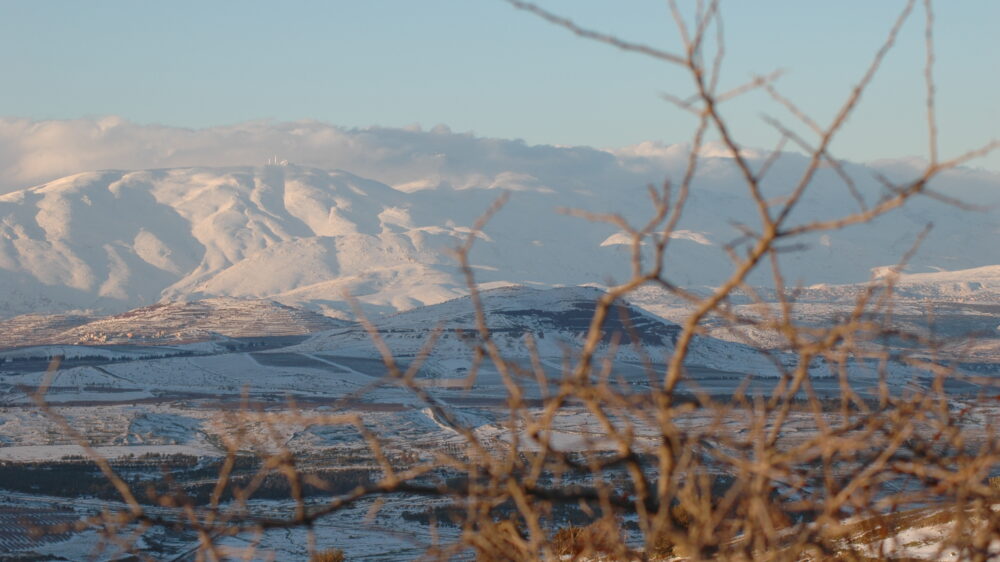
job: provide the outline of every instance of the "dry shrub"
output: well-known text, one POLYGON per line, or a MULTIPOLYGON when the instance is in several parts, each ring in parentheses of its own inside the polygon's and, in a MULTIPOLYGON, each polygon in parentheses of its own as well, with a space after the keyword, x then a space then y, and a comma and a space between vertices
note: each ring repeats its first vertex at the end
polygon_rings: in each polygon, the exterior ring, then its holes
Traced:
POLYGON ((318 552, 312 555, 309 562, 345 562, 345 555, 343 551, 339 549, 330 549, 318 552))
POLYGON ((646 550, 647 558, 651 560, 656 560, 669 559, 675 556, 681 555, 680 549, 678 549, 676 544, 664 533, 654 537, 647 546, 646 550))
POLYGON ((509 519, 496 522, 489 520, 481 522, 477 529, 471 532, 467 540, 475 552, 477 560, 484 562, 518 562, 531 559, 532 555, 530 547, 525 539, 521 526, 515 521, 509 519))
POLYGON ((590 560, 599 559, 607 559, 622 560, 634 558, 635 554, 626 545, 621 533, 621 528, 619 523, 612 520, 601 520, 586 526, 571 526, 558 529, 554 534, 551 541, 551 549, 558 556, 569 556, 571 560, 584 559, 590 560))

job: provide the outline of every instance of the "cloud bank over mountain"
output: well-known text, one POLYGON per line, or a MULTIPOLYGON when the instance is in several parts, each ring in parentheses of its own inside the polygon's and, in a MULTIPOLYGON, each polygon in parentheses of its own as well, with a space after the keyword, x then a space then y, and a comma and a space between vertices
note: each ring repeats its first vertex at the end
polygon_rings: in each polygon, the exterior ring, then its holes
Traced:
MULTIPOLYGON (((662 182, 668 176, 681 174, 687 160, 688 145, 650 142, 614 149, 533 145, 517 140, 478 137, 471 133, 456 133, 441 125, 425 131, 417 126, 404 129, 384 128, 347 129, 316 121, 280 122, 256 121, 199 129, 139 124, 117 117, 35 121, 17 118, 0 118, 0 193, 6 193, 81 172, 106 169, 130 170, 187 167, 259 166, 274 157, 300 165, 330 170, 340 169, 408 191, 444 186, 462 189, 473 187, 497 187, 515 190, 543 189, 555 187, 588 189, 603 184, 610 190, 619 186, 662 182)), ((872 182, 872 172, 905 172, 912 166, 905 161, 877 162, 873 170, 855 169, 861 181, 872 182)), ((997 173, 966 170, 962 183, 996 183, 997 173)), ((714 144, 701 149, 705 156, 724 156, 726 152, 714 144)), ((750 158, 764 157, 767 152, 745 149, 750 158)), ((802 160, 790 153, 784 159, 802 160)))
POLYGON ((104 169, 146 169, 203 166, 230 166, 261 165, 274 156, 302 165, 326 169, 342 169, 389 184, 416 189, 447 183, 459 189, 492 181, 499 187, 530 188, 536 184, 519 185, 519 179, 547 182, 571 180, 573 175, 593 175, 611 180, 621 177, 623 172, 615 157, 607 152, 585 147, 530 146, 518 140, 480 138, 439 126, 429 130, 376 128, 346 129, 314 121, 282 122, 259 121, 196 130, 156 125, 140 125, 115 117, 58 121, 33 121, 21 119, 0 119, 0 192, 8 192, 84 171, 104 169))

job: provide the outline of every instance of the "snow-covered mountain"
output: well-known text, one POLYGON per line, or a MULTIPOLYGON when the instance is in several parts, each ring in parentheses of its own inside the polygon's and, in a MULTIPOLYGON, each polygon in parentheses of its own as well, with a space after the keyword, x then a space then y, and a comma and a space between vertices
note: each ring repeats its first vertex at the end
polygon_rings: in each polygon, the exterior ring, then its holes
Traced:
MULTIPOLYGON (((893 281, 893 291, 897 299, 911 299, 950 302, 968 302, 995 303, 1000 302, 1000 264, 980 267, 950 271, 945 270, 923 273, 900 273, 893 281)), ((803 288, 800 292, 803 298, 811 300, 834 300, 855 297, 866 290, 866 283, 836 285, 823 283, 803 288)), ((888 275, 890 271, 876 272, 875 279, 888 275)))
MULTIPOLYGON (((294 166, 177 169, 89 172, 0 196, 0 317, 81 310, 112 313, 157 303, 213 297, 268 299, 349 318, 345 290, 357 297, 369 313, 389 313, 444 301, 466 294, 464 281, 449 252, 468 235, 470 225, 504 189, 513 193, 510 201, 479 236, 472 258, 478 280, 486 287, 521 284, 543 287, 605 283, 628 275, 628 240, 616 228, 557 213, 558 208, 573 207, 595 212, 616 211, 638 224, 649 216, 650 207, 643 183, 613 183, 631 177, 598 172, 585 160, 578 170, 540 178, 514 170, 485 176, 456 188, 449 182, 421 181, 396 182, 395 187, 344 172, 294 166)), ((922 200, 877 222, 806 240, 809 249, 783 255, 788 281, 847 283, 868 279, 871 269, 895 263, 927 222, 934 221, 935 231, 911 262, 911 270, 954 269, 1000 263, 1000 245, 966 243, 999 231, 994 213, 970 213, 929 200, 922 200)), ((675 282, 687 286, 716 284, 732 269, 722 246, 740 236, 732 224, 754 224, 756 211, 744 200, 737 172, 726 158, 707 158, 704 163, 668 258, 668 273, 675 282)), ((852 203, 832 171, 822 171, 810 196, 795 212, 797 221, 833 217, 850 210, 852 203)), ((767 191, 778 195, 801 168, 801 158, 789 154, 771 169, 767 191)), ((861 182, 861 189, 873 200, 883 188, 861 182)), ((946 177, 962 195, 962 174, 946 177)))
POLYGON ((246 337, 251 338, 310 334, 348 324, 307 310, 290 307, 269 301, 225 298, 212 298, 188 302, 177 302, 153 305, 110 316, 98 317, 76 314, 40 315, 23 315, 0 321, 0 349, 41 345, 175 345, 199 341, 246 337))
MULTIPOLYGON (((506 358, 526 361, 535 353, 550 367, 561 369, 563 359, 573 359, 581 349, 602 290, 589 287, 569 287, 544 290, 521 286, 511 286, 481 292, 482 309, 492 337, 506 358)), ((467 296, 374 320, 373 327, 397 359, 406 361, 420 355, 433 333, 438 332, 428 363, 430 370, 453 374, 456 367, 467 368, 476 346, 480 341, 473 304, 467 296)), ((623 302, 616 306, 607 317, 602 329, 603 337, 599 350, 601 358, 613 350, 615 360, 639 364, 646 360, 663 365, 672 353, 680 327, 623 302)), ((759 352, 743 344, 696 336, 687 361, 689 365, 727 371, 773 374, 773 364, 759 352)), ((323 331, 287 350, 305 353, 333 353, 339 356, 381 358, 368 331, 362 325, 323 331)))

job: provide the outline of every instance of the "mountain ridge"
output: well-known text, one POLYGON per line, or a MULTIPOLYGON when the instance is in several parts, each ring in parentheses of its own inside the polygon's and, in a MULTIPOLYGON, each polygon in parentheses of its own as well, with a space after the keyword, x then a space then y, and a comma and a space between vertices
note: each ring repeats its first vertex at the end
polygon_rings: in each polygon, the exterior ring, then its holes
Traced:
MULTIPOLYGON (((0 196, 0 317, 87 309, 106 315, 156 303, 216 297, 268 299, 342 318, 352 316, 346 293, 355 297, 367 313, 379 315, 436 303, 467 294, 465 279, 449 253, 470 234, 469 226, 512 183, 498 184, 495 179, 461 189, 440 184, 408 192, 346 172, 290 165, 261 167, 179 168, 87 172, 0 196)), ((508 203, 479 235, 470 257, 478 280, 486 288, 521 284, 542 287, 608 283, 629 270, 629 245, 618 228, 556 213, 558 208, 575 207, 594 212, 617 211, 637 224, 648 216, 649 204, 640 185, 589 185, 572 176, 561 184, 540 183, 522 174, 508 203)), ((856 282, 868 278, 871 269, 893 263, 909 243, 908 232, 920 232, 926 219, 934 218, 942 235, 928 240, 912 266, 926 270, 1000 263, 1000 248, 989 245, 955 254, 958 241, 977 232, 1000 231, 993 214, 971 214, 919 199, 906 213, 891 214, 876 223, 803 240, 809 251, 782 254, 789 282, 856 282)), ((706 166, 705 177, 691 197, 668 254, 668 275, 680 286, 710 286, 723 280, 732 266, 722 247, 739 234, 731 224, 752 223, 752 212, 731 189, 730 164, 717 157, 706 166)), ((819 189, 800 206, 801 220, 821 218, 832 211, 825 202, 837 198, 832 189, 819 189)))
MULTIPOLYGON (((483 314, 492 339, 496 342, 505 358, 524 361, 536 356, 552 367, 561 367, 563 361, 579 353, 590 326, 598 300, 604 293, 602 289, 582 286, 541 289, 521 285, 484 290, 479 295, 483 314)), ((433 333, 435 343, 426 361, 444 373, 473 356, 475 347, 481 343, 474 306, 469 295, 375 319, 369 327, 347 326, 314 334, 307 340, 285 350, 306 353, 332 352, 340 356, 353 356, 379 359, 380 355, 368 330, 374 330, 397 359, 409 360, 422 354, 433 333)), ((601 358, 613 353, 614 360, 643 364, 648 360, 657 363, 665 362, 672 353, 682 327, 624 301, 615 304, 602 325, 602 337, 597 350, 601 358)), ((687 364, 715 369, 773 374, 773 363, 762 353, 744 344, 695 335, 688 357, 687 364)))

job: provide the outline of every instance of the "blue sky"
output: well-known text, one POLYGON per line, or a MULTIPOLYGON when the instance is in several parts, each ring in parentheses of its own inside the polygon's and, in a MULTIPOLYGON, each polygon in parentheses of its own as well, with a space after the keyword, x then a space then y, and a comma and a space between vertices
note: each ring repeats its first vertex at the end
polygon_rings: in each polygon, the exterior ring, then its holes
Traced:
MULTIPOLYGON (((684 142, 689 138, 692 120, 660 99, 659 92, 690 93, 685 74, 669 66, 579 39, 499 0, 384 0, 312 2, 206 1, 135 2, 137 1, 4 1, 0 21, 0 41, 5 77, 0 93, 0 116, 48 120, 115 114, 136 122, 198 128, 260 119, 287 120, 314 119, 349 127, 448 124, 453 130, 551 144, 619 146, 645 141, 684 142)), ((828 120, 868 63, 903 3, 889 0, 731 0, 723 4, 728 57, 724 69, 728 85, 779 68, 788 70, 778 87, 822 121, 828 120)), ((1000 18, 1000 3, 993 0, 946 1, 935 4, 942 156, 951 156, 995 138, 1000 120, 1000 36, 994 29, 1000 18)), ((927 154, 923 110, 923 11, 918 10, 835 151, 838 156, 860 161, 927 154)), ((540 4, 589 26, 676 51, 680 45, 664 0, 549 0, 540 4)), ((777 136, 760 119, 761 113, 792 120, 763 95, 751 95, 725 107, 743 144, 770 148, 777 136)), ((1000 171, 1000 156, 994 155, 975 164, 1000 171)))

